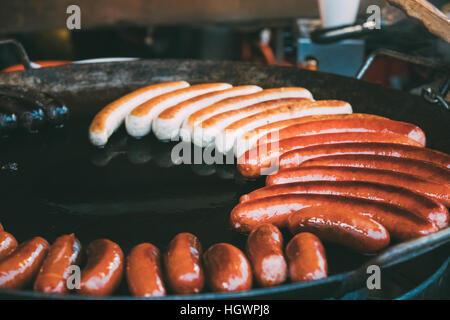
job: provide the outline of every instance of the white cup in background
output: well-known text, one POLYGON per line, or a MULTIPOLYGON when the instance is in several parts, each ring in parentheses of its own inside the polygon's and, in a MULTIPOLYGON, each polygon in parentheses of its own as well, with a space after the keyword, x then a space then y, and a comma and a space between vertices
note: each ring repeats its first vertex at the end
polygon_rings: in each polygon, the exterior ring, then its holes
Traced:
POLYGON ((322 22, 324 28, 329 28, 338 26, 342 25, 351 24, 355 23, 359 7, 360 0, 318 0, 319 9, 322 22))

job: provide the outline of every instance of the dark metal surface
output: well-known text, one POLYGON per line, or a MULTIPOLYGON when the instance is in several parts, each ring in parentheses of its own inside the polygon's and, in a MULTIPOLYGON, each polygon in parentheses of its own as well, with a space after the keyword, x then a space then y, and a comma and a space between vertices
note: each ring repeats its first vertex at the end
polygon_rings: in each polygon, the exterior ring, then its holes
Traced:
MULTIPOLYGON (((449 112, 437 108, 420 97, 344 77, 283 67, 264 67, 241 63, 222 62, 166 61, 139 61, 90 65, 73 65, 5 74, 0 74, 0 84, 19 85, 36 88, 55 94, 71 107, 71 119, 63 129, 48 129, 38 135, 19 134, 0 140, 0 190, 2 205, 0 220, 6 229, 22 241, 39 234, 52 242, 59 235, 74 232, 85 246, 93 239, 106 237, 120 244, 126 254, 135 245, 142 242, 152 242, 164 251, 171 238, 180 232, 191 232, 197 235, 205 249, 216 242, 229 242, 243 248, 247 237, 233 231, 229 226, 229 214, 241 194, 263 185, 263 180, 246 181, 239 177, 233 165, 172 165, 170 155, 174 143, 166 144, 150 137, 137 141, 128 137, 123 129, 116 133, 104 149, 95 149, 88 141, 87 130, 92 117, 104 105, 130 90, 152 82, 182 79, 195 83, 200 82, 225 81, 235 84, 257 84, 266 88, 297 85, 309 88, 317 99, 335 98, 349 101, 357 112, 373 113, 417 124, 427 132, 428 146, 450 153, 449 112)), ((350 273, 376 257, 357 254, 326 243, 331 277, 321 281, 299 284, 289 284, 269 289, 257 289, 247 292, 231 294, 213 294, 207 293, 188 298, 316 298, 337 297, 365 284, 365 275, 349 278, 350 273), (352 281, 342 290, 345 278, 352 281)), ((450 233, 446 230, 439 234, 393 248, 378 257, 380 263, 395 264, 448 241, 450 233)), ((25 290, 18 292, 0 292, 10 297, 41 298, 48 296, 25 290)), ((116 295, 122 297, 129 295, 124 280, 116 295)), ((364 297, 363 293, 355 293, 354 297, 364 297)), ((286 233, 286 242, 291 237, 286 233)))

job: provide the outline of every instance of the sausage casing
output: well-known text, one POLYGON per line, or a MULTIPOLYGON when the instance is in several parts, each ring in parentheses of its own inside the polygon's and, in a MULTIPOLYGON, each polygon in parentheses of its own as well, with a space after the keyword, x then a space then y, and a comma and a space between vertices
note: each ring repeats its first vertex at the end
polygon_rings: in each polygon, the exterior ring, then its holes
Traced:
POLYGON ((307 160, 300 165, 304 167, 311 166, 323 166, 354 167, 359 167, 373 169, 390 170, 403 173, 412 174, 441 184, 450 185, 450 169, 438 166, 430 162, 423 161, 412 159, 393 157, 385 156, 367 155, 362 154, 358 155, 340 155, 328 156, 307 160))
POLYGON ((158 248, 149 243, 143 243, 134 247, 127 257, 127 264, 126 271, 128 286, 130 293, 134 296, 141 297, 164 296, 166 295, 166 291, 162 275, 161 260, 161 256, 158 248))
POLYGON ((387 184, 404 188, 418 193, 424 195, 441 202, 448 207, 450 207, 450 187, 416 176, 409 174, 391 171, 390 170, 370 169, 353 167, 310 166, 312 167, 301 167, 290 169, 281 170, 271 175, 266 178, 266 185, 273 185, 311 181, 362 181, 387 184))
POLYGON ((267 197, 285 194, 323 194, 336 195, 360 198, 385 202, 402 207, 416 213, 431 222, 435 224, 441 229, 447 227, 449 222, 449 214, 447 208, 441 203, 429 197, 409 190, 405 188, 379 183, 356 181, 309 181, 307 182, 301 182, 269 186, 254 191, 241 197, 241 202, 267 197))
POLYGON ((306 207, 321 205, 332 206, 346 211, 350 213, 359 214, 363 213, 385 226, 388 230, 392 237, 401 240, 406 240, 437 232, 438 228, 432 223, 428 221, 423 217, 403 208, 390 204, 372 200, 332 195, 310 194, 294 194, 292 195, 282 195, 258 199, 238 204, 232 211, 230 217, 232 227, 237 230, 243 232, 248 232, 254 229, 258 225, 262 223, 271 223, 279 227, 287 227, 290 214, 306 207))
POLYGON ((22 289, 32 281, 37 273, 48 251, 49 245, 47 241, 40 237, 36 237, 19 245, 19 247, 9 256, 0 262, 0 288, 17 289, 22 289))
POLYGON ((289 267, 289 276, 291 281, 296 283, 326 278, 328 270, 327 261, 324 248, 319 238, 313 234, 305 232, 304 233, 300 233, 293 237, 286 247, 286 255, 289 267))
POLYGON ((121 280, 123 271, 123 253, 120 247, 115 243, 107 239, 99 239, 91 242, 87 248, 87 263, 85 267, 81 272, 80 288, 78 291, 79 294, 90 296, 110 296, 118 286, 121 280))
POLYGON ((3 231, 2 232, 0 227, 0 261, 4 259, 12 253, 16 249, 18 245, 17 241, 14 237, 14 236, 7 232, 3 231))
POLYGON ((57 238, 50 248, 48 254, 43 263, 38 274, 34 284, 34 290, 40 292, 65 294, 69 291, 67 287, 67 280, 70 276, 68 268, 72 265, 78 265, 81 257, 81 244, 75 237, 73 233, 68 235, 64 235, 57 238))
POLYGON ((301 232, 309 232, 314 234, 322 240, 333 242, 360 252, 376 252, 388 246, 390 241, 390 235, 384 226, 372 219, 363 215, 355 215, 330 206, 315 206, 302 209, 292 214, 289 218, 289 229, 294 234, 301 232))
POLYGON ((269 287, 281 284, 286 280, 287 274, 287 264, 283 252, 283 237, 278 228, 270 224, 262 224, 254 229, 250 234, 247 240, 247 247, 246 245, 247 256, 251 263, 254 276, 257 283, 262 287, 269 287))
POLYGON ((250 290, 252 286, 252 273, 250 264, 241 250, 229 244, 223 243, 219 243, 210 247, 204 254, 204 264, 207 282, 210 288, 214 292, 232 292, 250 290))
POLYGON ((168 250, 164 257, 166 276, 168 284, 173 291, 178 294, 192 294, 201 292, 204 285, 204 278, 203 267, 201 263, 202 247, 198 238, 189 233, 180 233, 171 241, 168 247, 168 250))

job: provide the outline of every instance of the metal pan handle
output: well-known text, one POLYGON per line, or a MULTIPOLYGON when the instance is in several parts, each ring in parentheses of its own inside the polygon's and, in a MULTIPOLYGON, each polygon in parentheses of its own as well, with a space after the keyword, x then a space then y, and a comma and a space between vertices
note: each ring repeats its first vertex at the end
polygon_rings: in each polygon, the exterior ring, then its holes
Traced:
POLYGON ((359 268, 351 272, 347 278, 342 283, 338 291, 333 297, 342 298, 346 293, 354 291, 365 287, 365 281, 367 278, 367 270, 370 265, 375 265, 381 268, 387 268, 398 264, 428 252, 449 242, 450 242, 450 228, 447 228, 434 234, 395 245, 386 250, 369 261, 359 268))
POLYGON ((33 69, 34 67, 21 43, 13 39, 8 39, 4 40, 0 40, 0 45, 12 45, 17 56, 19 60, 24 66, 25 69, 30 70, 28 69, 33 69))

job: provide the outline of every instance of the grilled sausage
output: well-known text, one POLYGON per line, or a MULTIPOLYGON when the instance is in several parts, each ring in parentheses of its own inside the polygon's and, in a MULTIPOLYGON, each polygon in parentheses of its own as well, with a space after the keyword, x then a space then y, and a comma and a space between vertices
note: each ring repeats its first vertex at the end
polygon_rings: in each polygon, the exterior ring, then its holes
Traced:
POLYGON ((262 287, 269 287, 278 285, 284 282, 287 276, 287 266, 283 251, 283 237, 278 228, 270 224, 262 224, 254 229, 250 234, 247 240, 246 253, 251 263, 254 276, 257 283, 262 287))
POLYGON ((333 133, 313 135, 304 136, 285 139, 271 143, 258 145, 254 148, 248 151, 238 159, 238 169, 241 174, 246 177, 256 177, 262 174, 269 172, 276 166, 279 156, 285 153, 294 150, 315 145, 356 142, 381 142, 414 145, 421 145, 417 142, 409 138, 395 134, 379 133, 367 132, 363 133, 355 132, 347 133, 333 133))
POLYGON ((320 121, 309 122, 293 125, 280 130, 274 134, 265 135, 259 139, 258 144, 271 142, 275 140, 279 140, 308 135, 329 133, 352 132, 374 132, 398 134, 409 138, 418 142, 421 146, 425 146, 426 142, 425 133, 418 127, 412 124, 388 119, 366 118, 348 118, 344 119, 328 119, 320 121))
MULTIPOLYGON (((254 147, 259 139, 265 135, 275 132, 292 125, 315 121, 320 121, 330 119, 345 119, 349 118, 354 119, 388 119, 383 117, 375 115, 358 113, 348 114, 330 114, 307 116, 301 116, 294 115, 285 120, 272 122, 273 118, 267 117, 268 124, 262 125, 257 127, 251 126, 251 130, 247 130, 247 124, 243 125, 237 134, 234 149, 234 153, 236 157, 240 157, 246 151, 254 147)), ((320 104, 320 101, 316 102, 320 104)))
POLYGON ((37 132, 41 128, 45 125, 45 115, 43 110, 38 104, 32 103, 28 100, 22 99, 6 96, 0 96, 0 106, 1 110, 5 110, 6 114, 11 116, 11 121, 6 121, 8 131, 14 125, 10 122, 14 122, 14 118, 13 114, 17 116, 18 122, 18 126, 22 127, 27 131, 31 133, 37 132))
POLYGON ((449 222, 449 213, 445 206, 441 203, 428 197, 401 187, 378 183, 358 181, 310 181, 306 182, 299 182, 290 184, 274 185, 258 189, 248 194, 241 197, 241 202, 268 197, 286 194, 321 194, 338 195, 380 201, 399 206, 416 213, 434 224, 441 229, 447 227, 449 222))
POLYGON ((197 237, 189 233, 179 233, 170 243, 167 252, 164 257, 166 276, 168 284, 173 291, 178 294, 192 294, 201 292, 204 285, 204 279, 203 268, 201 262, 202 249, 201 244, 197 237))
MULTIPOLYGON (((197 130, 202 130, 198 136, 202 136, 202 140, 200 141, 194 139, 194 144, 201 146, 207 146, 215 141, 216 136, 223 135, 226 127, 234 122, 256 114, 270 110, 274 110, 283 107, 289 107, 293 109, 299 108, 303 105, 305 110, 311 101, 309 98, 285 98, 270 100, 258 103, 242 108, 228 111, 217 114, 205 120, 198 126, 197 130)), ((222 152, 226 152, 231 149, 231 147, 225 150, 223 144, 219 144, 217 147, 218 151, 222 152)), ((230 130, 226 131, 231 134, 230 130)))
POLYGON ((257 113, 241 119, 232 123, 225 128, 217 138, 216 146, 218 150, 224 153, 232 149, 235 144, 237 136, 242 132, 254 129, 262 124, 287 119, 294 117, 315 115, 328 114, 340 114, 351 113, 352 111, 351 105, 346 102, 337 100, 307 101, 305 102, 286 106, 282 106, 257 113))
POLYGON ((144 87, 134 91, 110 103, 97 113, 92 122, 89 130, 90 142, 96 146, 104 146, 107 142, 109 138, 120 126, 129 112, 141 104, 157 96, 179 89, 189 87, 189 83, 182 81, 177 81, 173 82, 169 82, 156 84, 144 87))
POLYGON ((308 160, 301 164, 302 167, 315 166, 327 166, 350 167, 359 167, 363 168, 387 170, 415 175, 432 181, 450 186, 450 169, 438 166, 430 162, 412 159, 385 156, 371 155, 338 155, 321 157, 308 160))
POLYGON ((378 183, 381 182, 385 184, 402 187, 426 196, 441 202, 448 207, 450 207, 450 187, 427 180, 420 177, 408 174, 386 170, 358 168, 356 167, 337 167, 315 166, 303 167, 281 170, 267 177, 266 182, 266 186, 299 182, 314 181, 362 181, 378 183))
POLYGON ((228 98, 211 105, 192 114, 184 121, 181 134, 183 141, 197 141, 196 144, 200 145, 202 138, 202 131, 199 125, 205 120, 220 113, 242 108, 265 101, 284 98, 312 98, 312 96, 307 89, 297 87, 290 87, 286 88, 282 88, 266 89, 255 93, 237 97, 228 98))
POLYGON ((305 232, 304 233, 300 233, 293 237, 286 247, 286 255, 289 267, 289 276, 291 281, 295 283, 316 280, 326 278, 328 270, 327 261, 324 248, 319 238, 318 238, 313 234, 305 232))
POLYGON ((14 236, 7 232, 3 231, 2 230, 1 232, 2 228, 0 228, 0 261, 1 261, 7 257, 16 250, 16 249, 18 245, 17 241, 14 237, 14 236))
POLYGON ((380 223, 386 227, 393 238, 401 240, 407 240, 436 232, 438 229, 435 225, 424 218, 410 211, 400 207, 378 201, 356 198, 332 195, 310 194, 295 194, 291 195, 282 195, 258 199, 238 204, 232 211, 230 217, 232 227, 238 231, 244 232, 248 232, 252 230, 258 225, 264 223, 271 223, 279 227, 287 227, 290 214, 303 208, 312 206, 325 205, 340 209, 355 214, 364 214, 380 223))
POLYGON ((143 243, 134 247, 127 258, 127 264, 126 271, 128 287, 133 296, 140 297, 165 296, 166 292, 162 274, 161 261, 160 253, 157 247, 149 243, 143 243))
POLYGON ((344 210, 330 206, 315 206, 304 208, 290 215, 288 222, 290 231, 294 234, 301 232, 310 232, 316 235, 322 240, 337 243, 356 251, 369 253, 378 251, 389 245, 390 239, 389 233, 384 226, 372 219, 363 215, 357 215, 349 213, 344 210))
POLYGON ((252 273, 250 265, 247 259, 241 250, 229 244, 223 243, 219 243, 210 247, 204 254, 204 264, 207 282, 210 288, 214 292, 232 292, 250 290, 252 286, 252 273))
POLYGON ((229 84, 225 83, 210 83, 206 84, 200 84, 191 86, 187 88, 177 90, 170 92, 149 100, 143 103, 132 110, 125 119, 126 129, 131 136, 138 138, 145 136, 151 131, 152 122, 162 111, 179 103, 200 95, 215 91, 227 89, 233 87, 229 84))
POLYGON ((36 237, 19 245, 19 247, 9 256, 0 262, 0 288, 15 289, 21 289, 32 282, 40 267, 48 251, 49 245, 47 241, 40 237, 36 237))
POLYGON ((64 235, 57 238, 50 248, 48 254, 43 263, 38 274, 34 284, 34 290, 39 292, 64 294, 68 293, 67 280, 70 276, 68 268, 72 265, 78 265, 81 257, 81 244, 75 237, 73 233, 68 235, 64 235))
POLYGON ((115 243, 107 239, 99 239, 91 242, 87 248, 87 263, 81 274, 80 288, 78 293, 82 295, 93 296, 108 296, 113 293, 120 283, 123 271, 123 253, 120 247, 115 243))
POLYGON ((252 85, 248 85, 244 86, 240 86, 201 95, 182 102, 161 112, 155 120, 153 126, 153 132, 158 139, 163 140, 178 138, 183 121, 189 117, 192 114, 197 111, 207 107, 221 100, 229 98, 258 92, 262 90, 260 87, 252 85))
POLYGON ((436 165, 442 166, 450 169, 450 155, 434 150, 426 148, 406 145, 387 143, 341 143, 343 144, 321 145, 312 146, 287 152, 280 156, 280 168, 283 169, 296 167, 307 160, 324 156, 351 154, 361 154, 397 157, 413 159, 432 162, 436 165))

